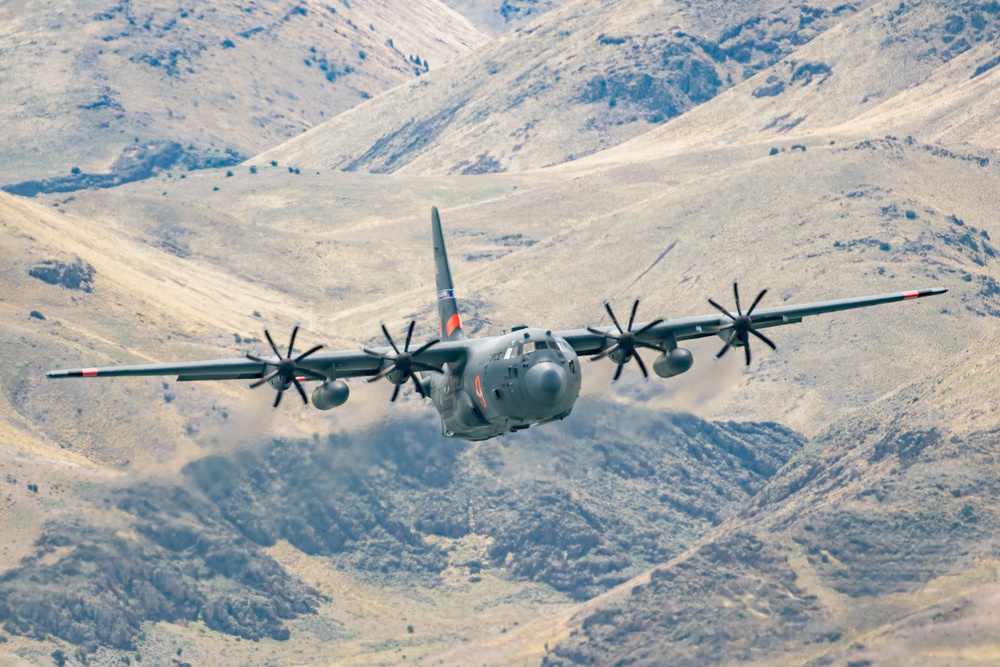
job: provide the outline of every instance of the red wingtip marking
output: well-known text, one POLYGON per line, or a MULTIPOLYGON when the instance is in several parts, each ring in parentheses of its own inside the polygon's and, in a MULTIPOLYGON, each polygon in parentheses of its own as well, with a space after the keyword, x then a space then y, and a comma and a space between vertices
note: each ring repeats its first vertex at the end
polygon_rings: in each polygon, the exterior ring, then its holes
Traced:
POLYGON ((462 326, 460 318, 458 314, 456 313, 447 321, 445 329, 445 335, 450 336, 454 331, 462 326))
POLYGON ((98 375, 98 369, 94 368, 87 369, 82 369, 82 376, 87 377, 92 377, 98 375))
POLYGON ((909 299, 916 298, 920 296, 920 292, 918 291, 907 291, 909 292, 904 292, 903 296, 904 300, 909 299))

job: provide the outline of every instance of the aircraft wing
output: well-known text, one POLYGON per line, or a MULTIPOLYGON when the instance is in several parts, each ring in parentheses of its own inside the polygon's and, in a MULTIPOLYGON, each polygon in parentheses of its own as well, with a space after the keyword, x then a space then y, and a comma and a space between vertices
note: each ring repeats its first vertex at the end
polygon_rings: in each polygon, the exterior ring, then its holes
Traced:
MULTIPOLYGON (((272 372, 282 360, 274 355, 258 361, 250 357, 175 363, 133 365, 63 370, 54 370, 47 373, 48 378, 87 377, 160 376, 176 376, 178 381, 221 380, 244 380, 259 379, 272 372)), ((296 375, 312 380, 339 379, 376 375, 391 363, 385 359, 359 350, 315 352, 295 363, 294 371, 296 375)), ((420 353, 420 362, 435 365, 457 361, 464 356, 466 347, 459 342, 440 342, 420 353)), ((379 347, 371 350, 386 355, 394 353, 391 348, 379 347)))
MULTIPOLYGON (((801 322, 805 317, 827 313, 866 307, 943 294, 949 290, 941 287, 868 296, 758 309, 752 306, 745 314, 749 317, 750 329, 755 330, 801 322)), ((673 341, 682 341, 716 335, 735 328, 738 313, 732 310, 728 316, 716 305, 718 312, 706 315, 635 324, 630 328, 636 332, 638 341, 657 346, 668 346, 673 341)), ((614 342, 614 338, 619 332, 616 326, 610 326, 555 332, 567 341, 579 355, 592 355, 601 353, 602 349, 614 342)))

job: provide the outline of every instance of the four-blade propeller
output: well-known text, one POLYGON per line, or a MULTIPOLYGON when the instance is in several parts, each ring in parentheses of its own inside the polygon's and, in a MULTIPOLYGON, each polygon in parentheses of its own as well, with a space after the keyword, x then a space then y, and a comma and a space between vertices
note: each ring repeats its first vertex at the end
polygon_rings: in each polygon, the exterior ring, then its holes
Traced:
POLYGON ((648 378, 648 371, 643 361, 638 353, 636 348, 644 348, 663 351, 660 347, 638 340, 639 336, 663 321, 662 318, 654 320, 636 331, 632 330, 636 313, 640 300, 636 299, 633 305, 627 328, 623 330, 615 316, 608 302, 603 303, 618 332, 607 332, 588 326, 587 330, 614 341, 612 345, 591 358, 590 361, 595 361, 619 351, 622 353, 619 361, 612 358, 618 365, 612 381, 618 380, 626 363, 634 358, 639 366, 644 378, 648 378))
POLYGON ((291 335, 287 355, 282 355, 275 344, 267 329, 264 330, 265 336, 278 361, 245 354, 246 358, 275 368, 261 379, 249 385, 251 389, 256 388, 276 378, 279 379, 276 398, 272 407, 277 408, 281 401, 283 393, 289 386, 294 385, 305 404, 309 404, 304 390, 297 376, 307 376, 320 380, 327 380, 326 376, 306 368, 299 368, 298 364, 306 358, 321 349, 323 345, 318 345, 301 354, 296 357, 292 358, 293 348, 299 327, 295 325, 291 335))
POLYGON ((749 336, 752 335, 767 344, 772 350, 776 350, 776 345, 768 338, 754 328, 751 317, 754 310, 768 290, 764 289, 759 293, 746 313, 742 313, 738 287, 738 283, 734 281, 733 286, 737 315, 733 315, 709 297, 708 302, 732 321, 732 330, 724 346, 716 356, 716 359, 721 358, 734 344, 738 343, 743 347, 747 367, 751 362, 751 353, 749 341, 749 336))
POLYGON ((427 350, 440 341, 436 339, 432 340, 411 353, 409 349, 415 325, 415 320, 410 322, 402 352, 399 350, 384 324, 381 328, 394 353, 388 354, 362 347, 363 352, 372 356, 391 362, 390 365, 374 376, 368 379, 369 384, 385 377, 396 385, 391 398, 391 402, 395 402, 399 394, 401 386, 412 378, 416 390, 422 398, 426 398, 422 383, 413 375, 414 371, 430 371, 442 373, 442 368, 418 361, 418 357, 427 350))

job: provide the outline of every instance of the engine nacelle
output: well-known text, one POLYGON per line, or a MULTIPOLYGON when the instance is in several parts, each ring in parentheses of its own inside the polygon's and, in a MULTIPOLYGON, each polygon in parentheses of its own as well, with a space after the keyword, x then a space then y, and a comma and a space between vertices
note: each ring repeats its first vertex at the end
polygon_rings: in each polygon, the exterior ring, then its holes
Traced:
POLYGON ((312 403, 317 409, 324 410, 328 410, 343 405, 348 399, 350 391, 349 386, 343 380, 332 380, 324 383, 315 389, 312 395, 312 403))
POLYGON ((653 370, 659 377, 666 378, 672 377, 683 373, 689 370, 693 363, 693 356, 691 352, 684 348, 676 348, 666 353, 659 356, 653 361, 653 370))

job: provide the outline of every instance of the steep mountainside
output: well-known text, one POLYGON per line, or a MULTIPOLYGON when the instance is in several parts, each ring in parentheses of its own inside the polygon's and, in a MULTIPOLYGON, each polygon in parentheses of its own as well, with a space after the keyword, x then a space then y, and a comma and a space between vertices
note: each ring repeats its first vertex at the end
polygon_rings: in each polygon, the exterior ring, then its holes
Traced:
POLYGON ((85 172, 106 172, 127 147, 150 142, 173 142, 190 154, 188 163, 198 164, 254 154, 296 135, 371 96, 423 74, 483 44, 488 38, 456 12, 436 0, 393 3, 377 0, 323 2, 316 0, 282 0, 278 2, 214 3, 203 0, 181 3, 171 0, 45 0, 41 2, 9 2, 0 7, 0 71, 6 103, 0 111, 0 121, 5 126, 0 182, 4 184, 71 173, 73 166, 85 172))
POLYGON ((987 2, 881 2, 845 21, 747 81, 666 125, 592 159, 631 162, 708 143, 783 141, 815 142, 836 138, 839 134, 912 137, 926 143, 952 144, 969 143, 989 148, 997 145, 996 111, 1000 92, 1000 69, 996 68, 1000 25, 1000 5, 987 2))
POLYGON ((995 638, 998 554, 995 536, 1000 524, 997 477, 998 414, 992 396, 997 382, 995 337, 986 345, 975 345, 966 359, 894 394, 879 412, 892 418, 868 418, 838 426, 813 441, 741 513, 681 557, 653 571, 649 582, 611 596, 607 604, 593 607, 575 622, 577 629, 544 660, 543 665, 600 664, 611 660, 637 664, 834 664, 877 665, 908 664, 945 665, 990 664, 998 659, 995 638))
POLYGON ((681 114, 761 71, 871 4, 872 0, 849 3, 827 1, 806 5, 780 0, 727 3, 704 0, 686 2, 576 0, 497 40, 447 68, 371 101, 260 157, 258 163, 274 159, 310 167, 329 167, 378 173, 469 174, 539 167, 572 159, 612 146, 681 114))

